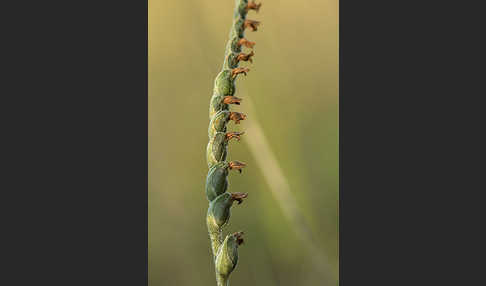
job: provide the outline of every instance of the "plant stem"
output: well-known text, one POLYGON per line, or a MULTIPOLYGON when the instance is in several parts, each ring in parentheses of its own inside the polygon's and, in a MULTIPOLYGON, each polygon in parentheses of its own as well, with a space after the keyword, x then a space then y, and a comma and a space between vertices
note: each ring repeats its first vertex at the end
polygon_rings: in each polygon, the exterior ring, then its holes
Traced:
POLYGON ((227 278, 220 275, 216 274, 217 286, 229 286, 229 279, 225 279, 227 278))

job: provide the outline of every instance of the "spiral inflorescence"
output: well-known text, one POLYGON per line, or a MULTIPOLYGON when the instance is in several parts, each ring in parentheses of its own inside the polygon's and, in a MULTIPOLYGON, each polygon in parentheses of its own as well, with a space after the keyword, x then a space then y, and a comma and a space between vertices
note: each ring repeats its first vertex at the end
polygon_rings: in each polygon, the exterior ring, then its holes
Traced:
POLYGON ((231 207, 235 201, 239 204, 247 197, 247 193, 228 193, 228 174, 231 169, 241 171, 246 164, 238 161, 226 161, 228 143, 233 137, 239 141, 244 132, 227 132, 227 122, 233 121, 237 124, 246 118, 245 114, 228 110, 230 104, 240 105, 242 99, 235 96, 235 79, 240 74, 246 75, 250 70, 245 67, 238 67, 240 61, 251 61, 254 54, 253 50, 246 54, 242 52, 243 47, 252 49, 255 43, 244 38, 245 28, 256 32, 261 22, 245 19, 249 10, 259 11, 261 4, 246 0, 237 0, 233 18, 233 23, 226 48, 222 71, 218 74, 215 80, 213 94, 211 98, 209 112, 210 122, 208 130, 209 142, 207 146, 206 154, 209 171, 207 175, 205 191, 209 202, 209 206, 206 220, 215 264, 217 284, 228 286, 228 278, 238 262, 238 246, 243 243, 242 232, 230 234, 223 238, 222 230, 229 220, 231 207))

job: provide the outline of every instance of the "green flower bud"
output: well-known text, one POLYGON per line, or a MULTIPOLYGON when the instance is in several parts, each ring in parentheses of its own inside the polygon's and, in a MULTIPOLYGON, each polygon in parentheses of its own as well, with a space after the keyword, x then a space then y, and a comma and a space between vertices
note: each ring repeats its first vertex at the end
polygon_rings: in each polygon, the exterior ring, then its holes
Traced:
POLYGON ((243 242, 242 236, 244 232, 238 232, 227 236, 221 246, 215 261, 216 269, 217 274, 223 277, 228 277, 235 268, 237 264, 238 260, 238 248, 243 242))
POLYGON ((207 218, 208 228, 210 232, 216 232, 220 230, 228 221, 230 216, 230 209, 234 201, 231 197, 230 193, 225 192, 217 197, 212 201, 210 203, 208 210, 207 218))
POLYGON ((207 156, 207 163, 209 168, 210 168, 219 162, 223 162, 226 158, 227 152, 228 139, 227 141, 226 133, 218 132, 210 139, 210 140, 207 146, 206 154, 207 156))
MULTIPOLYGON (((244 132, 229 132, 227 133, 217 132, 210 140, 207 146, 206 154, 208 167, 211 168, 218 163, 222 162, 226 159, 227 153, 227 147, 228 143, 231 139, 235 138, 239 141, 244 132)), ((235 161, 229 165, 229 164, 225 167, 234 167, 235 161)))
POLYGON ((226 129, 226 124, 229 120, 230 112, 226 110, 222 110, 218 112, 212 117, 212 118, 209 124, 208 133, 209 138, 211 139, 218 132, 226 132, 227 128, 226 129))
POLYGON ((229 105, 223 102, 225 95, 221 95, 215 94, 210 98, 209 117, 210 119, 218 112, 222 110, 228 111, 227 110, 229 109, 229 105))
POLYGON ((207 219, 208 228, 210 233, 214 233, 219 232, 222 228, 228 221, 231 214, 230 209, 234 201, 238 201, 238 205, 249 195, 246 193, 229 193, 225 192, 217 197, 212 201, 210 202, 208 210, 207 219))
POLYGON ((226 125, 228 121, 232 120, 236 123, 234 124, 239 124, 241 120, 245 120, 247 116, 245 114, 238 112, 234 112, 225 110, 221 110, 214 115, 209 124, 208 131, 208 136, 210 139, 214 137, 217 132, 226 132, 227 128, 226 125))
POLYGON ((239 62, 237 58, 238 54, 236 53, 230 53, 226 56, 224 64, 224 68, 230 69, 230 70, 235 68, 237 67, 239 62))
POLYGON ((227 177, 229 172, 228 167, 226 162, 219 162, 212 167, 209 171, 206 180, 206 196, 209 201, 213 201, 217 197, 227 191, 228 186, 228 182, 227 177))
POLYGON ((215 85, 213 93, 215 94, 222 95, 234 95, 235 91, 235 85, 234 80, 232 77, 231 70, 225 69, 219 73, 216 78, 214 84, 215 85))
POLYGON ((211 98, 210 102, 211 102, 209 110, 210 119, 218 112, 222 110, 227 111, 229 108, 228 104, 234 104, 238 105, 241 103, 242 99, 234 96, 222 95, 214 94, 211 98))

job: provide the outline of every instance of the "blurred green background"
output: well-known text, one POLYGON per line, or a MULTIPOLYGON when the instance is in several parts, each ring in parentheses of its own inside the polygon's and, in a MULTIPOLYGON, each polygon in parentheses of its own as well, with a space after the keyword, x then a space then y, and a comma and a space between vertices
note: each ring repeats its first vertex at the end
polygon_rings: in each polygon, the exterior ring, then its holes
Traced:
MULTIPOLYGON (((247 76, 238 76, 236 96, 243 98, 242 105, 231 108, 249 115, 240 125, 228 124, 228 130, 245 131, 245 125, 252 122, 261 128, 286 180, 294 201, 303 217, 316 248, 310 251, 307 243, 296 233, 298 229, 282 210, 282 206, 272 193, 269 183, 255 157, 247 141, 252 135, 249 131, 240 142, 232 141, 229 147, 229 159, 242 161, 248 164, 241 175, 236 172, 229 173, 230 192, 249 192, 249 197, 242 205, 233 207, 231 221, 225 232, 245 231, 245 244, 241 245, 239 263, 230 280, 232 285, 336 285, 338 274, 338 151, 338 0, 265 0, 259 13, 250 10, 248 19, 263 21, 257 32, 246 31, 245 38, 256 42, 254 64, 242 63, 251 69, 247 76), (315 261, 315 256, 322 256, 327 268, 315 261)), ((201 1, 149 0, 149 155, 149 199, 148 203, 149 235, 149 285, 215 285, 214 271, 205 221, 208 202, 204 194, 204 186, 207 169, 205 151, 207 143, 208 107, 215 77, 221 69, 225 47, 232 19, 234 0, 201 1)))

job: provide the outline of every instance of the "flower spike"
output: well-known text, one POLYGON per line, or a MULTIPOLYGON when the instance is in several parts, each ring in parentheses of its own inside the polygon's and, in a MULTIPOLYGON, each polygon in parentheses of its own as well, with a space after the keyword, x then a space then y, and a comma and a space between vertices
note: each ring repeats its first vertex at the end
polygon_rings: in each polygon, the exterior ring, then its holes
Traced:
POLYGON ((222 69, 214 81, 213 94, 210 101, 209 114, 210 123, 208 129, 209 142, 206 148, 206 158, 209 170, 206 177, 205 192, 209 205, 206 220, 216 272, 216 281, 218 286, 229 286, 229 276, 235 268, 238 262, 238 248, 243 242, 243 232, 237 232, 224 236, 222 229, 228 225, 231 214, 230 210, 234 203, 241 204, 249 193, 237 192, 232 193, 228 192, 229 185, 228 178, 230 170, 236 170, 241 173, 246 164, 239 161, 226 161, 229 143, 233 138, 239 141, 244 132, 227 132, 227 125, 230 120, 237 124, 246 119, 246 114, 230 110, 231 105, 240 105, 242 99, 234 96, 236 89, 236 78, 240 73, 246 76, 249 71, 248 67, 237 67, 242 61, 253 62, 252 58, 255 54, 253 50, 248 53, 242 53, 242 47, 253 49, 255 42, 247 40, 244 36, 245 30, 257 31, 260 21, 245 19, 249 10, 259 11, 262 3, 257 3, 253 0, 236 0, 236 6, 234 11, 233 24, 230 31, 229 39, 226 45, 224 60, 222 69))

